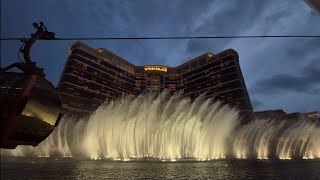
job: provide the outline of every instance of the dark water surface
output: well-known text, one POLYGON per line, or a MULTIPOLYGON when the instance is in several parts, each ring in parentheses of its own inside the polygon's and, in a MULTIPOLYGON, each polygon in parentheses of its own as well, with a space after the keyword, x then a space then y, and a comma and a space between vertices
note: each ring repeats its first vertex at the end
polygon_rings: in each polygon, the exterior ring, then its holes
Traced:
POLYGON ((120 162, 116 162, 101 160, 92 160, 69 158, 25 158, 7 157, 1 159, 1 179, 90 179, 320 179, 320 160, 296 161, 258 161, 236 160, 220 160, 208 162, 120 162))

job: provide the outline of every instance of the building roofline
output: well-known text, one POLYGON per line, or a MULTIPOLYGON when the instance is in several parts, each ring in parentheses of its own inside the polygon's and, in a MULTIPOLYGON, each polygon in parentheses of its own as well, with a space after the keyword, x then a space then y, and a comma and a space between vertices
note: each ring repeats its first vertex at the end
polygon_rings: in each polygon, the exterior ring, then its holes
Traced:
POLYGON ((99 53, 99 50, 102 50, 110 54, 118 59, 119 59, 123 62, 129 64, 127 65, 135 66, 137 66, 131 63, 129 63, 131 62, 119 56, 108 50, 104 48, 96 48, 98 49, 94 49, 99 53))
POLYGON ((179 65, 176 67, 174 68, 180 68, 184 66, 185 65, 189 64, 198 60, 204 57, 209 55, 213 55, 212 57, 208 57, 208 58, 212 58, 217 57, 219 58, 220 55, 224 53, 228 52, 235 56, 237 60, 238 58, 239 60, 239 54, 233 49, 227 49, 223 51, 218 53, 219 54, 214 54, 210 52, 205 53, 190 60, 180 65, 179 65))
MULTIPOLYGON (((214 54, 210 52, 205 53, 192 59, 181 64, 175 67, 172 67, 164 65, 148 65, 138 66, 131 63, 127 60, 119 56, 108 50, 104 48, 99 48, 95 49, 86 44, 79 41, 77 41, 72 44, 69 49, 70 49, 74 46, 78 45, 83 46, 97 53, 98 54, 100 54, 99 50, 103 50, 104 51, 112 56, 116 57, 119 60, 128 65, 135 67, 154 66, 164 66, 171 69, 176 69, 181 68, 186 65, 196 61, 202 58, 207 56, 209 58, 217 58, 224 53, 229 53, 235 56, 237 60, 238 58, 239 60, 239 55, 235 50, 230 48, 218 53, 219 54, 214 54), (211 56, 211 57, 208 56, 212 55, 211 56)), ((102 56, 103 58, 103 55, 99 55, 102 56)))
POLYGON ((180 68, 186 65, 196 61, 208 55, 209 54, 213 54, 211 55, 216 56, 212 53, 208 52, 208 53, 203 54, 194 58, 179 65, 174 68, 180 68))
POLYGON ((239 56, 238 52, 233 49, 229 48, 230 49, 227 49, 217 54, 218 55, 224 52, 229 52, 234 55, 238 60, 239 58, 239 56))
POLYGON ((100 54, 99 50, 102 50, 114 57, 115 57, 119 60, 128 65, 134 66, 135 68, 135 65, 131 63, 127 60, 119 56, 108 50, 104 48, 100 48, 94 49, 96 48, 91 47, 88 45, 79 41, 78 41, 74 43, 70 46, 71 47, 69 49, 73 48, 72 47, 77 45, 84 46, 84 47, 89 49, 95 52, 101 56, 103 57, 104 56, 100 54))

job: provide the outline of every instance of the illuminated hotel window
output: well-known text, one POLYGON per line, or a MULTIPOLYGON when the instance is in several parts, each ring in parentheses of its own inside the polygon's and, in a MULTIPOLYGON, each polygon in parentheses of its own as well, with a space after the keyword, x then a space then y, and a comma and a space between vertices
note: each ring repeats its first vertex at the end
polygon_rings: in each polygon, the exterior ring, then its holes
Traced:
POLYGON ((186 64, 183 68, 183 71, 186 72, 188 72, 190 69, 189 63, 187 66, 186 64))
POLYGON ((73 69, 72 72, 77 73, 79 73, 79 71, 73 69))
POLYGON ((79 96, 81 94, 78 92, 73 92, 73 94, 79 96))
POLYGON ((85 67, 81 67, 81 69, 86 70, 88 69, 85 67))

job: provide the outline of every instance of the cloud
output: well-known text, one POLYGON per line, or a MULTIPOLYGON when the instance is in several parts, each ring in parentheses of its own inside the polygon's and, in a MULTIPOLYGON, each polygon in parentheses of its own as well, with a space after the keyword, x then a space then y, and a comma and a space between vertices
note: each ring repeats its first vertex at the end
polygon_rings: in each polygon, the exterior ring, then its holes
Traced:
POLYGON ((319 92, 318 85, 319 87, 320 81, 320 62, 318 59, 314 59, 313 61, 303 68, 301 72, 296 72, 296 74, 295 75, 289 74, 278 74, 273 76, 269 78, 265 78, 259 81, 256 85, 256 91, 259 93, 263 93, 276 94, 280 92, 286 92, 290 91, 302 93, 309 93, 313 94, 319 92))
MULTIPOLYGON (((226 1, 218 0, 163 0, 159 1, 141 0, 121 0, 101 0, 79 3, 73 0, 66 0, 60 3, 12 0, 2 4, 1 19, 1 37, 24 37, 33 31, 31 23, 35 21, 44 20, 49 30, 55 32, 58 37, 122 37, 129 36, 133 37, 148 36, 211 36, 234 35, 318 35, 320 31, 319 17, 314 14, 308 5, 301 0, 267 0, 263 1, 245 0, 230 0, 226 1)), ((240 54, 240 64, 253 104, 260 109, 267 108, 273 109, 282 106, 290 110, 298 110, 301 99, 290 98, 307 93, 310 104, 307 108, 318 107, 317 103, 311 99, 317 99, 320 90, 319 83, 316 79, 320 48, 318 39, 204 39, 199 40, 151 40, 141 41, 137 40, 127 41, 84 41, 89 45, 95 48, 106 48, 134 64, 140 65, 149 64, 162 64, 170 66, 175 66, 207 52, 217 53, 229 48, 235 49, 240 54), (290 96, 284 96, 290 91, 290 96)), ((67 57, 67 50, 72 42, 42 42, 34 46, 32 55, 40 66, 46 69, 48 79, 56 83, 59 78, 67 57)), ((6 42, 1 42, 1 52, 2 66, 14 62, 20 43, 6 42)))

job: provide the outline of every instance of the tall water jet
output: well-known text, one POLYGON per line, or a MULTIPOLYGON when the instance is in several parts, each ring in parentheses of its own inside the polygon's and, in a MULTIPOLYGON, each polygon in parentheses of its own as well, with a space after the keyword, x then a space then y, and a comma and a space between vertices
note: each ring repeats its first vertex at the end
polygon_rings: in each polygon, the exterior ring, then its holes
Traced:
POLYGON ((84 148, 88 156, 118 159, 143 158, 150 157, 160 159, 177 159, 184 158, 209 159, 224 158, 226 154, 227 141, 238 121, 238 112, 227 106, 223 106, 218 102, 212 104, 211 99, 205 100, 202 96, 191 102, 188 98, 183 98, 178 94, 171 97, 168 101, 164 101, 166 94, 164 93, 156 97, 152 96, 140 96, 136 98, 126 97, 120 101, 114 102, 101 106, 90 118, 86 127, 85 144, 84 148))
POLYGON ((277 149, 277 156, 281 159, 290 159, 299 157, 300 158, 313 158, 317 150, 315 149, 319 148, 319 144, 317 144, 320 127, 313 123, 302 120, 300 121, 295 123, 291 125, 281 134, 280 141, 278 142, 277 149))

